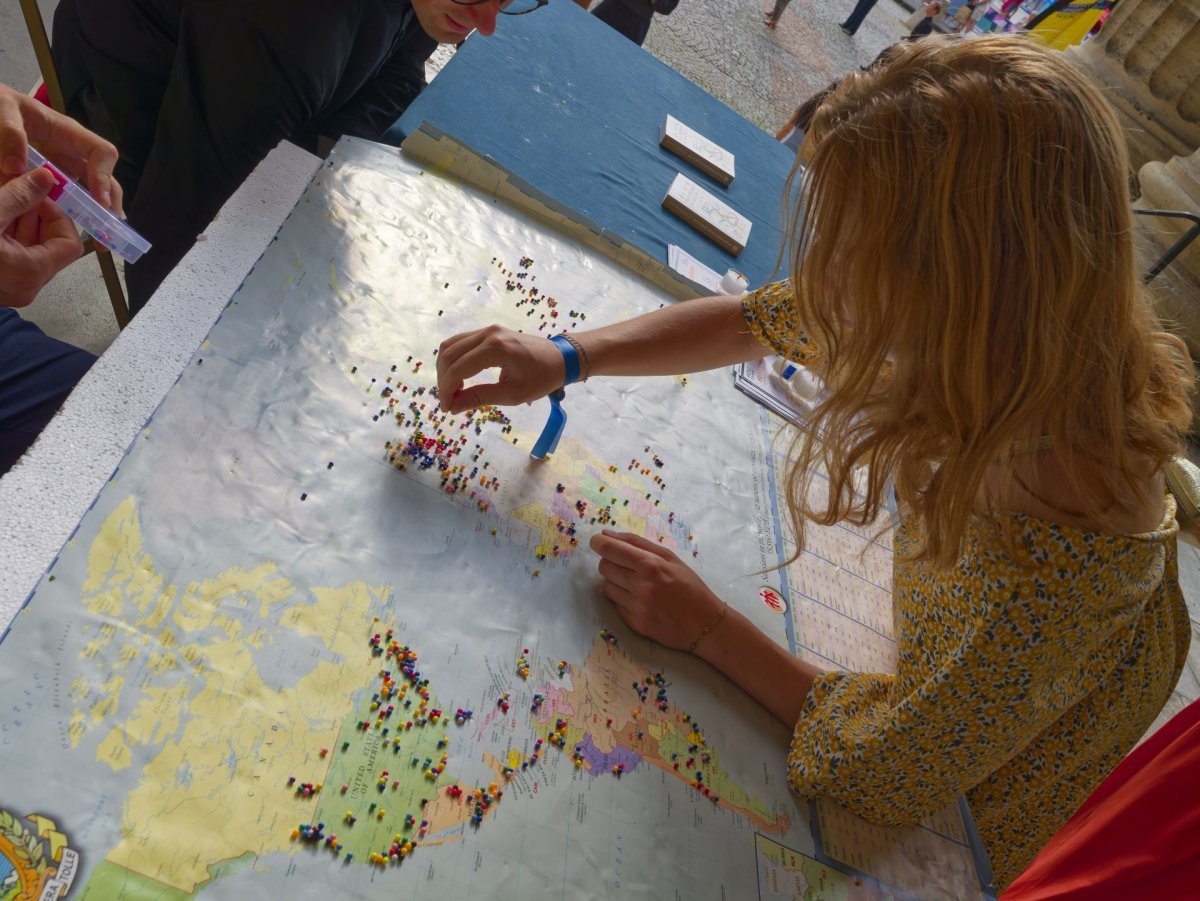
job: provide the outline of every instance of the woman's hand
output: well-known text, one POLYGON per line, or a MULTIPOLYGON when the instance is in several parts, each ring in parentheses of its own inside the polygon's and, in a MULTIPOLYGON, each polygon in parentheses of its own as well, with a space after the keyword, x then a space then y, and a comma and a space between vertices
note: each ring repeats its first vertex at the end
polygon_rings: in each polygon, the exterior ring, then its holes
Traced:
POLYGON ((604 580, 601 590, 615 604, 619 616, 633 630, 667 647, 688 650, 720 613, 723 603, 688 566, 669 550, 637 535, 604 530, 591 538, 590 547, 600 555, 599 572, 604 580))
POLYGON ((510 405, 537 400, 563 386, 566 377, 564 359, 557 345, 543 337, 521 333, 494 324, 474 331, 457 334, 446 340, 439 347, 437 364, 439 405, 449 414, 486 405, 510 405), (486 369, 500 367, 500 375, 495 383, 464 387, 464 381, 486 369))
POLYGON ((786 647, 768 637, 739 612, 725 605, 685 563, 669 550, 636 535, 605 530, 591 539, 590 545, 600 556, 599 573, 603 577, 602 592, 613 602, 621 619, 634 631, 665 646, 694 652, 750 695, 790 729, 801 715, 810 687, 821 670, 791 654, 786 647))

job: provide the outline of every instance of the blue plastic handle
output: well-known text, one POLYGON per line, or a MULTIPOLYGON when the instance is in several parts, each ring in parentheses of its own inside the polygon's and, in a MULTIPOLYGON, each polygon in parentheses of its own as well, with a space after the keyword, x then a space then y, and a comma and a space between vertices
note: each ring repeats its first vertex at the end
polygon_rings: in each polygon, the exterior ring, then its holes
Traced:
POLYGON ((539 438, 530 452, 530 457, 539 460, 554 452, 565 428, 567 419, 566 412, 562 409, 561 401, 565 399, 565 391, 560 388, 548 395, 551 405, 550 414, 539 438))

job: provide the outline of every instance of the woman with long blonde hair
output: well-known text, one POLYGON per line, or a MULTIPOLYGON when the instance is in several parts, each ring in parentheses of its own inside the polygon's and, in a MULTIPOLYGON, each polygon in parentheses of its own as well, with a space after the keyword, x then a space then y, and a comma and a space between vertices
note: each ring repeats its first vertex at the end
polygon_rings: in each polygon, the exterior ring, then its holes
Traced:
MULTIPOLYGON (((696 300, 573 337, 592 376, 685 373, 755 358, 771 350, 821 370, 831 390, 793 446, 789 505, 802 538, 803 522, 873 524, 892 489, 898 504, 893 592, 900 658, 896 675, 825 672, 792 657, 725 605, 673 554, 637 536, 605 532, 592 538, 605 593, 631 628, 670 647, 692 649, 795 729, 788 762, 791 787, 803 796, 830 796, 873 823, 916 823, 965 792, 1001 888, 1012 880, 1147 729, 1168 698, 1185 659, 1191 630, 1177 582, 1175 507, 1162 474, 1190 420, 1191 366, 1180 341, 1160 331, 1136 273, 1123 133, 1103 96, 1057 55, 1017 38, 932 38, 900 45, 867 71, 848 75, 814 115, 790 231, 791 278, 746 296, 696 300), (804 488, 816 465, 829 475, 828 498, 813 506, 804 488)), ((440 398, 450 411, 536 399, 563 385, 567 353, 544 339, 492 327, 448 338, 438 356, 440 398), (464 380, 489 367, 501 367, 498 383, 464 388, 464 380)))

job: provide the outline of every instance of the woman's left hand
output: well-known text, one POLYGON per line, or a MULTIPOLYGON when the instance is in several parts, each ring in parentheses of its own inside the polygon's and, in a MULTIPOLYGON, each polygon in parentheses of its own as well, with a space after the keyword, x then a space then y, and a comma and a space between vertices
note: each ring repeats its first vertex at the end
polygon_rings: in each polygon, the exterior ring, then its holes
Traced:
POLYGON ((689 567, 668 549, 637 535, 604 530, 591 539, 590 547, 600 555, 599 572, 604 580, 600 590, 616 605, 618 615, 634 631, 669 648, 688 649, 720 612, 723 603, 689 567))

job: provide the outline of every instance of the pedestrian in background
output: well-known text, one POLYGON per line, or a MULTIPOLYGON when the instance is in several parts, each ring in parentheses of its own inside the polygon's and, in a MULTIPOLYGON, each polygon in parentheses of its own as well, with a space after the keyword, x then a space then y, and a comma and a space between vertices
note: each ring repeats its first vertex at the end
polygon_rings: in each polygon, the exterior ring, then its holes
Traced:
POLYGON ((975 21, 982 13, 979 12, 980 8, 986 5, 980 0, 966 0, 968 1, 957 9, 954 14, 954 19, 958 23, 958 27, 961 32, 968 33, 972 31, 975 21))
POLYGON ((777 133, 776 138, 798 154, 799 153, 815 112, 840 84, 840 79, 833 81, 826 87, 816 93, 799 106, 792 115, 780 128, 777 133))
POLYGON ((601 0, 600 4, 593 10, 592 14, 640 46, 643 44, 649 30, 653 14, 669 15, 675 8, 680 0, 601 0))
POLYGON ((855 34, 870 11, 876 4, 878 0, 859 0, 850 15, 839 26, 844 33, 851 36, 855 34))
POLYGON ((789 4, 791 0, 775 0, 773 8, 765 14, 764 24, 770 29, 774 30, 777 26, 780 17, 789 4))
POLYGON ((935 18, 943 12, 943 6, 940 0, 930 0, 924 7, 924 16, 912 29, 909 36, 910 40, 931 34, 933 30, 935 18))

